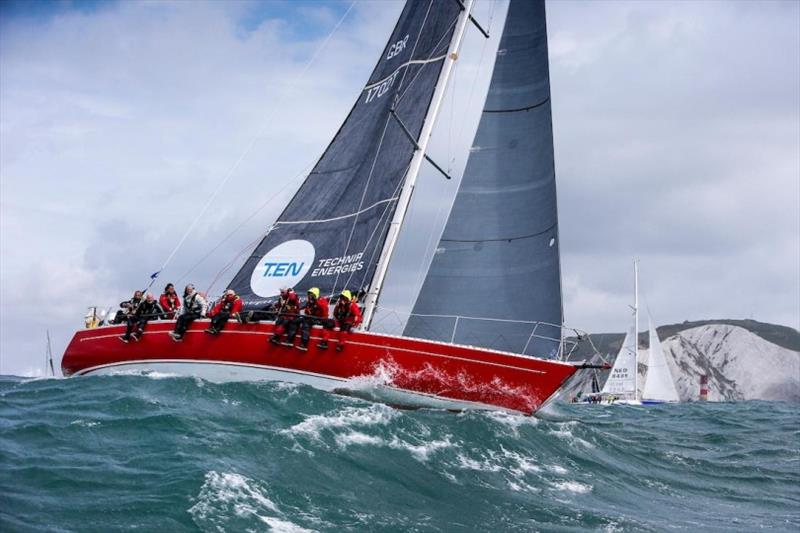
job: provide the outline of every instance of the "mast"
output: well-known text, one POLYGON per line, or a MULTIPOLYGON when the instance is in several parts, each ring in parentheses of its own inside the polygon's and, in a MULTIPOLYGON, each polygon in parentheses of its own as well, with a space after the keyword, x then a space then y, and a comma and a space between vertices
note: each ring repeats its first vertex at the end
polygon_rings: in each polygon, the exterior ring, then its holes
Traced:
POLYGON ((364 322, 364 329, 368 330, 375 312, 379 295, 382 287, 401 227, 407 212, 419 172, 436 119, 444 97, 450 75, 455 62, 458 57, 458 53, 469 19, 474 0, 465 0, 459 17, 450 46, 439 76, 436 88, 417 143, 418 147, 414 153, 407 172, 406 176, 377 266, 376 271, 365 300, 364 322))
MULTIPOLYGON (((49 364, 50 374, 51 376, 55 376, 54 369, 52 353, 51 344, 51 340, 49 330, 46 330, 47 342, 47 364, 49 364)), ((45 371, 45 376, 47 372, 47 365, 45 371)))
POLYGON ((639 400, 638 383, 638 369, 639 327, 639 306, 638 283, 638 259, 634 259, 634 323, 635 327, 634 358, 634 399, 639 400))

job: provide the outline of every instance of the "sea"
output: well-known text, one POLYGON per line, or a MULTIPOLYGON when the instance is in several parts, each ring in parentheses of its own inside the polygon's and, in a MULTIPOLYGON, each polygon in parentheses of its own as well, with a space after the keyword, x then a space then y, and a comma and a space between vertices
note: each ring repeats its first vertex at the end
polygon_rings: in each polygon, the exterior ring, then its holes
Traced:
POLYGON ((647 407, 555 404, 534 417, 495 412, 408 411, 298 385, 268 382, 218 384, 191 378, 151 374, 54 379, 0 378, 0 531, 143 531, 147 532, 216 531, 412 531, 469 532, 536 531, 800 531, 800 405, 775 402, 693 403, 647 407))

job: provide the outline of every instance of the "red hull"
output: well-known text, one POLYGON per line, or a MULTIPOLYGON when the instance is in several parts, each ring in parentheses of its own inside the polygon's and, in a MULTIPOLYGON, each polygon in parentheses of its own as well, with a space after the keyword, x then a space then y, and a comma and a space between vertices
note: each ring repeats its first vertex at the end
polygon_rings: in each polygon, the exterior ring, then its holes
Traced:
POLYGON ((268 323, 243 325, 231 321, 219 336, 211 336, 201 331, 208 326, 208 321, 196 321, 180 344, 173 342, 167 333, 173 329, 175 322, 153 322, 148 325, 141 341, 124 344, 118 338, 125 328, 117 326, 77 331, 66 350, 62 362, 63 375, 84 374, 113 366, 123 366, 132 362, 164 361, 240 365, 284 370, 294 373, 328 377, 343 380, 375 375, 388 376, 387 386, 404 391, 460 402, 473 402, 484 407, 496 407, 530 414, 534 412, 576 372, 576 367, 565 363, 520 356, 477 348, 364 332, 353 333, 342 353, 334 351, 335 342, 325 351, 317 350, 315 337, 320 333, 314 329, 308 353, 267 343, 274 325, 268 323))

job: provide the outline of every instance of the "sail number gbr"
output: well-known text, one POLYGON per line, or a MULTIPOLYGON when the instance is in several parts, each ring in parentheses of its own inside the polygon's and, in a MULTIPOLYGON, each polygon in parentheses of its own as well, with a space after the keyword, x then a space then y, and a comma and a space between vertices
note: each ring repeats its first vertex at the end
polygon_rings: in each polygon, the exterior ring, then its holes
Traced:
MULTIPOLYGON (((381 98, 394 84, 399 73, 400 68, 391 75, 379 83, 366 89, 367 93, 365 100, 365 103, 369 103, 373 101, 377 98, 381 98)), ((406 48, 409 38, 408 33, 403 39, 399 40, 390 46, 386 58, 387 61, 399 56, 406 48)))

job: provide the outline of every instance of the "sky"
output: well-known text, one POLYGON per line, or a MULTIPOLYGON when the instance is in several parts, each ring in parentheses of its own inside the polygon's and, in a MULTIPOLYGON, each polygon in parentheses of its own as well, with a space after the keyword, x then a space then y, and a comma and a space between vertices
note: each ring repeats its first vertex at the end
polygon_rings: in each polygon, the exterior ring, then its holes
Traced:
MULTIPOLYGON (((155 284, 192 282, 219 292, 301 182, 302 176, 332 138, 367 79, 403 6, 395 1, 285 2, 237 1, 186 2, 8 1, 0 3, 0 374, 36 375, 44 364, 46 330, 50 330, 57 362, 89 305, 111 306, 129 297, 169 257, 199 214, 204 213, 155 284)), ((639 258, 641 297, 657 324, 716 318, 748 318, 800 328, 800 2, 551 1, 547 7, 565 323, 592 332, 626 330, 632 296, 632 260, 639 258)), ((484 93, 506 3, 478 0, 476 17, 493 30, 491 42, 470 31, 431 144, 431 154, 457 173, 462 169, 484 93)), ((423 171, 382 303, 408 308, 422 279, 420 270, 455 186, 428 168, 423 171)))

